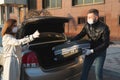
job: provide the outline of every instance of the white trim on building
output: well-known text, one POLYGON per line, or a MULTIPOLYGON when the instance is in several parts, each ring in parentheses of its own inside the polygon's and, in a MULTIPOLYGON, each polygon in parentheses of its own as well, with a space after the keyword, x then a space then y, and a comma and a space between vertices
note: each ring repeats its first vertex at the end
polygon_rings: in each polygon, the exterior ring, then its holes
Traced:
POLYGON ((1 0, 0 3, 1 4, 14 4, 18 5, 18 4, 22 5, 26 5, 27 4, 27 0, 1 0))

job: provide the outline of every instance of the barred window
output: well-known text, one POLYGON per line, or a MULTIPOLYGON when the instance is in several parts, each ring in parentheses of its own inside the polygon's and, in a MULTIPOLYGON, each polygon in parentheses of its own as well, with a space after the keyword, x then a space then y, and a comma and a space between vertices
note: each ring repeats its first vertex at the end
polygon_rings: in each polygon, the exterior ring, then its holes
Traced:
POLYGON ((61 8, 62 6, 62 0, 43 0, 43 7, 44 9, 49 8, 61 8))
POLYGON ((86 22, 87 17, 78 17, 78 24, 85 24, 86 22))

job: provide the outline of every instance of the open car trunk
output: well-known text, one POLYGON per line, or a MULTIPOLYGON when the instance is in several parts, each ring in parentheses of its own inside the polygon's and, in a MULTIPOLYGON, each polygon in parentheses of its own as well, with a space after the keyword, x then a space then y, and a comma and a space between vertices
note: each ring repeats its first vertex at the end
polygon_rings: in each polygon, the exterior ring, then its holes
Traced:
MULTIPOLYGON (((23 38, 25 36, 29 35, 33 33, 37 30, 40 32, 40 38, 35 39, 34 41, 30 42, 30 46, 29 49, 35 52, 37 56, 39 63, 39 65, 43 67, 44 68, 52 68, 66 63, 62 61, 56 61, 54 60, 54 56, 52 48, 57 45, 64 43, 66 40, 66 36, 64 34, 64 24, 70 20, 68 18, 58 17, 38 17, 36 18, 29 19, 24 22, 23 23, 21 29, 20 29, 18 34, 17 37, 19 38, 23 38)), ((70 61, 68 60, 65 62, 67 63, 70 61)))
POLYGON ((75 60, 76 56, 72 57, 67 58, 69 59, 59 60, 55 60, 55 55, 53 49, 55 46, 63 44, 66 40, 67 40, 65 35, 64 34, 64 24, 70 20, 68 18, 54 17, 43 17, 39 18, 29 19, 24 22, 23 23, 21 28, 19 32, 17 37, 19 38, 23 38, 25 36, 29 35, 33 33, 37 30, 40 32, 40 38, 33 40, 35 41, 30 42, 30 46, 29 49, 35 52, 37 56, 39 63, 39 65, 45 69, 48 69, 60 66, 66 64, 67 64, 75 60))

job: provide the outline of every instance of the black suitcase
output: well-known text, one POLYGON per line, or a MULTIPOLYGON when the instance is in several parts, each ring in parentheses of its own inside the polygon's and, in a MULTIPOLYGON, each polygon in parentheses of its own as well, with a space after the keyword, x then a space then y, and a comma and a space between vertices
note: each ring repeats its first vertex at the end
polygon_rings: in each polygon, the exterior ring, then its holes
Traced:
POLYGON ((86 48, 90 48, 90 46, 89 42, 85 42, 81 41, 83 42, 78 41, 74 41, 72 42, 66 42, 64 43, 53 47, 53 49, 52 49, 55 57, 54 58, 55 61, 59 61, 68 59, 77 57, 78 56, 82 55, 82 50, 86 48))

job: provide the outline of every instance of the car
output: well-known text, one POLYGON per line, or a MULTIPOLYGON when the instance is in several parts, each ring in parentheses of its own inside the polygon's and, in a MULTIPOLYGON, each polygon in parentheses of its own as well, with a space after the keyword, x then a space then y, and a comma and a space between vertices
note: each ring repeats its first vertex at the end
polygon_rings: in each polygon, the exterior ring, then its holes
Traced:
POLYGON ((26 19, 21 25, 21 27, 18 33, 17 34, 17 38, 20 39, 35 32, 37 29, 40 33, 40 37, 27 44, 23 46, 25 46, 27 45, 27 48, 22 52, 23 56, 22 55, 21 73, 21 80, 78 80, 80 77, 81 71, 82 69, 83 59, 81 55, 82 55, 82 50, 85 48, 89 48, 90 46, 89 42, 80 41, 66 42, 69 40, 64 32, 65 23, 68 23, 70 19, 70 18, 65 17, 47 16, 38 16, 40 17, 35 17, 26 19))

